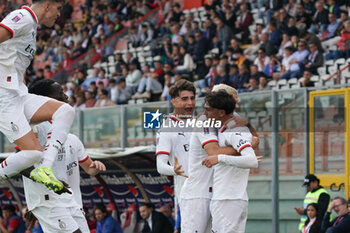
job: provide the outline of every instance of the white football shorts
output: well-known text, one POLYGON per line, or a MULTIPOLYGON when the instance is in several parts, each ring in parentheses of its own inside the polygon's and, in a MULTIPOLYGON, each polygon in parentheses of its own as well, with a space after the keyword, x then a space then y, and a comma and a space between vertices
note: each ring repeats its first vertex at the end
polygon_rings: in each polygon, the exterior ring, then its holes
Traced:
POLYGON ((206 198, 198 198, 194 199, 181 199, 180 207, 181 213, 181 233, 194 233, 196 232, 201 233, 210 232, 210 221, 211 216, 210 213, 210 199, 206 198))
POLYGON ((61 207, 38 207, 34 209, 33 208, 32 212, 36 217, 41 225, 44 232, 57 233, 72 233, 77 230, 80 229, 82 233, 90 233, 84 213, 82 208, 76 207, 67 207, 69 208, 61 207))
POLYGON ((26 135, 31 129, 29 121, 42 105, 46 103, 51 98, 32 94, 28 94, 21 96, 14 90, 0 88, 0 130, 8 139, 11 143, 20 138, 26 135))
POLYGON ((210 204, 210 209, 212 216, 212 233, 244 233, 247 219, 248 209, 248 202, 243 200, 212 200, 210 204))

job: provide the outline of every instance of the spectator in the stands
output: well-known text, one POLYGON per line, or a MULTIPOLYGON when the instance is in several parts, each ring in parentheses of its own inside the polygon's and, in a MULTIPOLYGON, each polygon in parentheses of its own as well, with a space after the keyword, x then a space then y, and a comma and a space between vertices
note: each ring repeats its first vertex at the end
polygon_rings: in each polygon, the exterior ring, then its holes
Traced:
POLYGON ((300 67, 298 62, 295 62, 293 55, 293 51, 292 47, 287 47, 285 50, 285 55, 283 59, 282 60, 282 64, 281 79, 288 79, 301 76, 300 75, 300 67))
POLYGON ((121 227, 119 224, 112 216, 108 214, 108 212, 103 204, 99 204, 95 206, 94 211, 95 216, 97 221, 97 224, 96 233, 105 233, 110 232, 117 233, 121 233, 123 232, 121 227))
POLYGON ((313 81, 311 81, 312 73, 310 70, 306 69, 304 72, 303 77, 304 78, 302 82, 300 84, 301 87, 314 87, 315 85, 313 81))
POLYGON ((127 75, 125 79, 126 79, 126 85, 132 89, 134 93, 135 92, 136 92, 138 86, 140 82, 142 75, 141 71, 137 69, 137 65, 136 62, 131 62, 129 65, 129 70, 127 75))
POLYGON ((282 39, 282 35, 281 31, 277 28, 277 25, 275 21, 273 20, 271 20, 268 26, 268 29, 270 33, 269 37, 269 41, 275 46, 275 50, 277 50, 279 47, 281 43, 282 39))
POLYGON ((296 19, 294 17, 290 17, 288 22, 288 26, 287 31, 288 32, 290 36, 297 35, 298 35, 299 31, 297 27, 296 26, 296 19))
MULTIPOLYGON (((159 80, 160 74, 153 72, 144 72, 144 74, 139 83, 137 90, 137 92, 132 98, 136 99, 139 98, 145 98, 149 99, 150 98, 152 93, 158 93, 162 91, 162 85, 159 80)), ((156 62, 155 64, 161 64, 160 62, 156 62)), ((159 67, 155 67, 156 70, 159 67)))
POLYGON ((193 58, 194 62, 199 62, 204 61, 204 57, 208 50, 209 44, 206 38, 203 38, 201 33, 197 32, 196 34, 195 32, 195 41, 193 51, 193 58))
POLYGON ((260 47, 260 43, 259 39, 257 35, 251 35, 250 38, 252 42, 247 49, 244 50, 244 54, 249 60, 254 61, 257 56, 257 53, 260 47))
POLYGON ((305 9, 303 4, 299 3, 298 5, 297 3, 297 13, 295 17, 296 21, 296 23, 295 25, 300 31, 305 30, 305 29, 310 27, 312 21, 310 15, 305 12, 305 9))
POLYGON ((249 37, 249 27, 253 22, 253 18, 251 13, 248 9, 247 5, 245 4, 241 4, 240 7, 240 13, 237 17, 236 25, 236 28, 242 32, 241 37, 243 42, 247 42, 249 37))
POLYGON ((132 91, 131 88, 126 86, 126 81, 124 78, 120 78, 118 82, 116 97, 116 101, 115 103, 119 105, 126 104, 127 104, 129 100, 130 100, 132 95, 132 91))
POLYGON ((245 90, 248 92, 253 92, 258 90, 259 88, 257 79, 251 77, 249 80, 249 85, 247 89, 245 90))
POLYGON ((278 51, 277 57, 281 60, 284 55, 285 48, 292 46, 292 41, 291 43, 290 37, 288 33, 283 33, 282 37, 282 41, 280 45, 280 47, 278 51))
POLYGON ((243 65, 242 65, 238 67, 238 69, 239 73, 236 80, 234 80, 233 85, 233 87, 235 87, 239 93, 245 92, 246 88, 247 87, 249 86, 249 82, 250 76, 248 69, 243 65))
POLYGON ((109 94, 110 95, 108 95, 111 100, 115 103, 116 103, 117 96, 116 96, 118 88, 117 83, 115 79, 110 79, 109 82, 108 88, 109 94))
POLYGON ((260 48, 265 50, 263 51, 265 51, 267 56, 274 55, 276 53, 276 49, 274 45, 269 41, 269 37, 268 33, 263 33, 260 38, 261 42, 260 48))
MULTIPOLYGON (((74 75, 73 76, 73 81, 79 85, 79 86, 85 81, 86 77, 82 69, 81 68, 77 68, 75 71, 74 75)), ((108 80, 107 81, 108 83, 108 80)))
POLYGON ((180 73, 187 74, 191 73, 195 68, 195 63, 194 63, 192 58, 190 54, 188 52, 187 54, 186 48, 185 46, 181 46, 180 49, 180 61, 176 68, 176 73, 180 73))
POLYGON ((273 56, 270 56, 269 59, 269 64, 265 65, 264 70, 264 74, 270 79, 272 78, 275 73, 276 73, 279 66, 279 64, 278 66, 279 62, 278 59, 273 56))
POLYGON ((325 9, 324 4, 322 1, 318 1, 315 3, 316 9, 315 15, 312 17, 313 23, 311 26, 309 30, 310 31, 315 34, 321 33, 322 35, 325 30, 326 30, 329 23, 328 16, 328 12, 326 8, 325 9))
POLYGON ((230 27, 224 23, 221 19, 217 17, 214 21, 217 27, 217 37, 220 44, 220 48, 222 53, 225 53, 227 45, 228 45, 233 35, 233 33, 230 27))
POLYGON ((150 27, 150 26, 144 23, 143 25, 142 23, 141 29, 139 33, 140 46, 145 46, 149 44, 152 41, 153 37, 153 31, 150 27))
POLYGON ((99 73, 98 80, 97 78, 96 83, 103 82, 104 86, 104 88, 107 88, 108 86, 108 81, 109 83, 108 77, 105 76, 106 72, 104 68, 100 68, 99 73))
POLYGON ((136 48, 137 47, 140 45, 140 40, 139 35, 137 29, 137 27, 135 26, 131 26, 129 30, 129 40, 132 45, 132 47, 136 48))
POLYGON ((272 89, 267 85, 268 83, 267 77, 265 76, 260 76, 259 81, 259 85, 258 87, 259 91, 264 91, 272 89))
POLYGON ((305 68, 310 70, 313 74, 317 74, 317 68, 322 66, 323 64, 323 56, 322 52, 317 49, 317 45, 314 43, 309 43, 309 45, 308 45, 310 53, 304 61, 303 63, 305 68))
POLYGON ((328 7, 328 8, 329 13, 333 13, 337 16, 335 17, 338 18, 340 17, 340 8, 338 4, 337 5, 336 0, 329 0, 327 1, 328 7))
POLYGON ((323 52, 323 47, 322 49, 321 41, 318 36, 315 35, 315 34, 308 31, 303 31, 305 32, 301 33, 301 37, 305 42, 306 40, 307 44, 313 43, 316 44, 317 47, 319 51, 323 52))
POLYGON ((234 61, 233 63, 237 65, 239 67, 241 65, 247 66, 246 67, 248 70, 250 63, 249 59, 248 59, 243 55, 243 51, 241 49, 237 49, 234 53, 233 55, 236 59, 235 63, 234 61))
POLYGON ((288 24, 290 16, 288 15, 286 10, 283 8, 281 8, 278 12, 277 24, 277 28, 281 30, 283 34, 288 32, 288 24))
POLYGON ((258 55, 254 62, 254 64, 258 66, 258 71, 263 72, 264 72, 264 68, 268 63, 269 65, 269 58, 270 57, 266 56, 265 49, 260 48, 258 51, 258 55))
POLYGON ((108 90, 106 89, 101 89, 103 90, 99 90, 98 96, 99 94, 99 98, 96 102, 94 106, 95 107, 102 107, 113 106, 116 104, 108 98, 108 90))
POLYGON ((123 59, 122 54, 123 53, 117 53, 115 56, 115 76, 121 76, 122 72, 122 65, 126 65, 126 64, 123 59))
POLYGON ((349 20, 344 23, 344 29, 341 33, 341 37, 339 41, 337 42, 338 50, 330 52, 331 53, 326 54, 325 58, 326 60, 342 58, 349 58, 350 56, 350 20, 349 20))
POLYGON ((96 102, 96 100, 94 92, 93 92, 89 90, 90 91, 86 91, 85 94, 85 107, 88 108, 94 107, 94 106, 96 102))
POLYGON ((329 204, 328 209, 325 215, 324 216, 322 223, 321 232, 332 233, 334 233, 349 232, 350 226, 350 213, 348 209, 346 200, 344 198, 340 197, 335 197, 331 203, 329 204), (338 216, 336 218, 332 219, 331 214, 332 210, 334 210, 338 216))
POLYGON ((114 26, 113 28, 114 32, 118 32, 122 30, 124 27, 122 23, 121 24, 121 20, 119 16, 116 16, 114 19, 114 26))
POLYGON ((335 36, 335 32, 337 29, 339 25, 338 21, 337 23, 336 15, 333 13, 329 13, 328 15, 329 23, 326 29, 323 33, 321 37, 319 38, 323 41, 327 40, 335 36))
POLYGON ((216 33, 216 26, 209 17, 205 21, 203 26, 204 30, 204 37, 208 40, 210 41, 215 37, 216 33))
POLYGON ((175 226, 175 221, 172 215, 173 215, 171 206, 168 203, 167 205, 163 205, 160 209, 160 212, 164 214, 164 216, 166 216, 171 224, 174 226, 175 226))
POLYGON ((0 230, 5 233, 8 232, 24 233, 26 229, 25 227, 25 223, 23 221, 21 217, 16 214, 15 207, 12 205, 4 205, 6 206, 2 207, 2 218, 0 218, 0 230))
POLYGON ((85 101, 86 101, 85 96, 85 94, 80 94, 76 96, 76 102, 74 106, 72 106, 76 109, 77 109, 81 110, 86 108, 85 101))
POLYGON ((170 29, 170 30, 172 34, 172 44, 178 44, 178 38, 180 35, 180 28, 178 24, 173 25, 170 29))
POLYGON ((238 39, 234 37, 234 39, 233 37, 230 41, 230 46, 233 52, 233 53, 237 50, 241 49, 240 47, 240 43, 238 39))
MULTIPOLYGON (((141 70, 141 67, 139 62, 137 58, 133 56, 134 55, 130 52, 127 52, 125 55, 125 62, 128 66, 132 63, 136 64, 137 69, 141 70)), ((130 71, 130 66, 129 69, 130 71)))

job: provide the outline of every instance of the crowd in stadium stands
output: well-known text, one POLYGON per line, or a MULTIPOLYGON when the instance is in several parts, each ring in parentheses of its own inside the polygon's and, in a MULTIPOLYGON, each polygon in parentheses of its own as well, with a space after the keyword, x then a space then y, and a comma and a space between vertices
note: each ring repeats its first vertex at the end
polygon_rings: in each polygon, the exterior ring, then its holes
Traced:
MULTIPOLYGON (((332 232, 336 233, 345 232, 344 229, 336 227, 350 226, 350 198, 347 202, 342 198, 336 197, 331 203, 323 220, 317 215, 318 205, 314 203, 312 207, 317 208, 313 211, 314 215, 311 212, 307 211, 308 219, 306 222, 306 227, 307 232, 318 233, 325 233, 332 232), (338 217, 333 217, 333 221, 329 221, 329 217, 332 210, 336 212, 338 217), (315 222, 313 218, 320 218, 321 220, 315 222), (311 218, 311 223, 309 218, 311 218)), ((11 232, 24 233, 41 233, 43 232, 39 223, 33 216, 27 213, 26 207, 23 207, 21 211, 18 211, 14 205, 6 205, 1 208, 0 227, 0 232, 7 232, 12 228, 11 232)), ((106 206, 102 204, 96 204, 93 209, 90 209, 85 206, 84 207, 85 216, 91 233, 118 232, 123 233, 122 226, 119 222, 116 210, 110 204, 106 206)), ((151 203, 147 203, 139 206, 139 212, 138 223, 136 227, 139 230, 136 232, 152 232, 147 230, 149 226, 148 223, 151 212, 153 227, 161 230, 156 232, 166 233, 167 232, 173 232, 173 227, 175 223, 171 206, 167 204, 160 207, 159 212, 155 210, 155 206, 151 203)))
MULTIPOLYGON (((81 7, 83 19, 75 22, 71 21, 72 7, 67 2, 61 16, 54 28, 41 28, 38 33, 37 56, 44 54, 41 61, 51 60, 51 64, 42 69, 30 68, 27 73, 28 86, 37 80, 52 78, 61 84, 70 98, 70 104, 79 109, 126 104, 140 98, 148 101, 169 100, 168 88, 179 79, 187 79, 195 82, 199 95, 203 95, 216 84, 224 83, 236 88, 239 93, 267 90, 271 88, 267 83, 271 80, 287 80, 304 78, 299 86, 304 87, 315 86, 310 77, 318 74, 317 68, 322 67, 327 59, 350 58, 350 1, 342 0, 286 0, 282 1, 264 0, 251 1, 247 0, 212 0, 210 5, 205 5, 203 14, 189 12, 185 14, 179 3, 174 3, 163 0, 156 1, 150 0, 116 1, 88 0, 81 7), (152 62, 140 62, 138 56, 131 52, 114 54, 114 49, 102 43, 128 25, 128 39, 129 47, 150 46, 152 62), (87 64, 82 64, 71 76, 66 72, 55 72, 69 67, 73 60, 85 53, 89 48, 93 49, 98 59, 107 60, 108 56, 114 56, 115 72, 111 73, 104 68, 95 68, 93 74, 87 75, 87 64), (156 24, 146 20, 134 25, 135 20, 140 19, 153 9, 166 2, 163 12, 163 19, 156 24), (253 17, 252 11, 265 6, 265 11, 258 10, 259 17, 253 17)), ((8 9, 0 9, 2 18, 12 8, 19 7, 12 4, 8 9)))

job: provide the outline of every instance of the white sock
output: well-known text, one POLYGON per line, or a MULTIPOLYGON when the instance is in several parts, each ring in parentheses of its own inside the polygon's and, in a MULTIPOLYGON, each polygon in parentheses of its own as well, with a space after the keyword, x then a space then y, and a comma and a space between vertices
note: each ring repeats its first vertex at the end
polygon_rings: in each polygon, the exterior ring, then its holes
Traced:
POLYGON ((53 114, 52 119, 52 125, 48 133, 46 145, 44 149, 42 167, 52 167, 54 161, 58 153, 58 151, 66 140, 71 126, 74 119, 74 115, 75 111, 70 105, 64 104, 53 114))
POLYGON ((40 161, 42 157, 42 153, 41 151, 33 150, 24 150, 14 154, 12 154, 8 157, 2 162, 0 164, 0 177, 7 177, 9 178, 15 175, 29 167, 40 161))

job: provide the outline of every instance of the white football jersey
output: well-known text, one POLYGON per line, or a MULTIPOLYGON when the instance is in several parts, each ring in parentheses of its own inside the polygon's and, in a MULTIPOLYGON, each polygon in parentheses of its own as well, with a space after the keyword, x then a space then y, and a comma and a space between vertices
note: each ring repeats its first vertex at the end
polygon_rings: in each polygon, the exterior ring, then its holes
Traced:
MULTIPOLYGON (((176 156, 180 165, 182 165, 182 168, 186 175, 188 173, 188 158, 190 147, 190 139, 191 133, 188 129, 185 130, 177 125, 173 125, 183 121, 183 120, 172 115, 169 116, 164 123, 171 127, 166 129, 163 127, 157 134, 157 140, 156 155, 161 154, 165 154, 169 155, 169 162, 171 166, 174 166, 174 157, 176 156)), ((179 197, 183 184, 186 178, 182 176, 176 175, 174 177, 174 186, 175 196, 179 197)))
POLYGON ((185 182, 181 192, 181 199, 207 198, 212 198, 213 168, 207 168, 206 166, 202 165, 202 161, 208 156, 204 148, 207 143, 214 142, 218 142, 217 137, 217 132, 215 128, 203 128, 203 132, 193 132, 191 136, 190 143, 189 162, 188 160, 189 171, 188 175, 189 177, 185 182))
POLYGON ((3 88, 16 90, 21 95, 26 94, 28 91, 26 86, 23 82, 25 72, 31 61, 32 60, 36 50, 36 38, 38 23, 37 17, 30 7, 23 5, 22 9, 13 11, 10 13, 1 21, 0 26, 8 30, 11 34, 11 39, 5 41, 0 44, 0 87, 3 88))
MULTIPOLYGON (((79 139, 75 135, 69 134, 66 141, 59 151, 52 168, 53 172, 58 179, 67 183, 70 187, 73 194, 64 193, 59 195, 48 189, 46 187, 27 178, 23 177, 26 200, 29 210, 42 206, 48 207, 46 206, 68 207, 77 206, 82 207, 82 200, 80 188, 80 183, 79 162, 83 162, 88 158, 83 145, 79 139)), ((49 122, 44 122, 36 126, 38 133, 38 137, 40 144, 45 146, 47 134, 51 125, 49 122)), ((38 164, 34 165, 38 167, 38 164)))
MULTIPOLYGON (((219 156, 219 163, 214 166, 213 191, 213 195, 212 200, 248 200, 247 189, 248 180, 250 169, 248 168, 242 168, 232 165, 228 165, 220 161, 220 154, 219 156)), ((238 127, 231 129, 227 129, 224 127, 220 129, 218 135, 219 145, 220 147, 231 146, 240 153, 243 149, 247 147, 251 147, 251 143, 252 135, 247 127, 238 127)), ((257 162, 255 154, 251 159, 253 163, 257 162)), ((230 156, 224 155, 231 158, 236 156, 230 156)))

